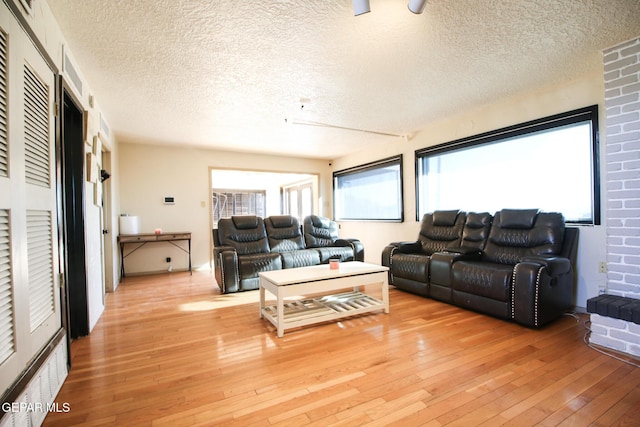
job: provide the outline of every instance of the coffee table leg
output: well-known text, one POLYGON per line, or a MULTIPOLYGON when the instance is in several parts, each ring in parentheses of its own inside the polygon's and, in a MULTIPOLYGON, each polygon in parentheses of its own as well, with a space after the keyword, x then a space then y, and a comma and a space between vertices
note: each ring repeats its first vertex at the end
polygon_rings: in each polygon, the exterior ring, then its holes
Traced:
POLYGON ((384 306, 384 312, 388 314, 389 312, 389 297, 388 286, 388 282, 389 281, 385 280, 382 283, 382 298, 384 306))
POLYGON ((284 331, 284 315, 283 298, 280 292, 280 286, 277 293, 277 336, 282 338, 284 331))
POLYGON ((259 306, 260 312, 260 318, 263 318, 263 310, 265 306, 265 289, 264 287, 260 285, 259 287, 260 303, 260 308, 259 306))

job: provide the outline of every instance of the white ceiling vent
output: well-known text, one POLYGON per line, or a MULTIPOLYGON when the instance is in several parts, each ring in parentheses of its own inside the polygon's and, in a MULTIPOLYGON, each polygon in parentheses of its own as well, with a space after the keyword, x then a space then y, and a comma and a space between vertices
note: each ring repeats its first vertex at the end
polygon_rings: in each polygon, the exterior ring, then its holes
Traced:
POLYGON ((75 88, 78 92, 78 93, 82 98, 83 90, 83 85, 82 81, 70 59, 65 51, 64 55, 64 59, 63 70, 70 81, 75 88))

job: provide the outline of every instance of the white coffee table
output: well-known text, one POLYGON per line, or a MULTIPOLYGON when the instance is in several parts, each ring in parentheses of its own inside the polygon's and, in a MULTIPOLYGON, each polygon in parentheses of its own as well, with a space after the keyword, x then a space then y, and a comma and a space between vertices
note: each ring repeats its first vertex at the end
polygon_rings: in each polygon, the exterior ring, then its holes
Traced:
POLYGON ((355 261, 340 263, 338 269, 333 270, 326 264, 314 266, 263 272, 259 272, 260 317, 269 320, 277 329, 277 336, 282 337, 285 330, 312 324, 329 321, 375 311, 382 311, 389 313, 388 280, 388 267, 355 261), (366 285, 380 285, 382 301, 360 291, 359 287, 366 285), (265 290, 276 296, 276 305, 265 306, 265 290), (298 299, 284 302, 287 297, 310 295, 310 294, 323 295, 307 299, 298 299), (334 294, 330 292, 354 288, 345 292, 334 294))

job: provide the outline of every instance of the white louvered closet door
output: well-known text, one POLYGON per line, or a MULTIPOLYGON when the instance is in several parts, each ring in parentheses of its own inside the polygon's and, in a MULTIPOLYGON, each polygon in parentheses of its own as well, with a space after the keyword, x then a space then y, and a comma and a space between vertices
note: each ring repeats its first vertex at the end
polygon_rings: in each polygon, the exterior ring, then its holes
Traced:
POLYGON ((3 12, 0 17, 0 389, 4 389, 11 384, 33 358, 59 329, 61 324, 58 270, 56 204, 54 103, 55 93, 55 75, 14 20, 4 12, 5 5, 0 5, 3 12))

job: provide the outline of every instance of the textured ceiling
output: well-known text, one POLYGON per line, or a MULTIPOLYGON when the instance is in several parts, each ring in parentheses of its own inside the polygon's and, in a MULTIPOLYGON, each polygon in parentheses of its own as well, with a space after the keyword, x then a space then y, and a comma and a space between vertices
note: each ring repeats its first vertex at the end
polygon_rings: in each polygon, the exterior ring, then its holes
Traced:
POLYGON ((66 38, 77 64, 119 140, 156 144, 179 144, 330 159, 396 138, 349 130, 292 124, 296 122, 310 122, 407 136, 437 119, 502 98, 567 81, 602 68, 601 50, 640 35, 640 0, 430 0, 422 16, 408 12, 405 0, 371 0, 371 12, 354 18, 351 0, 276 0, 254 1, 222 0, 47 0, 66 38))

